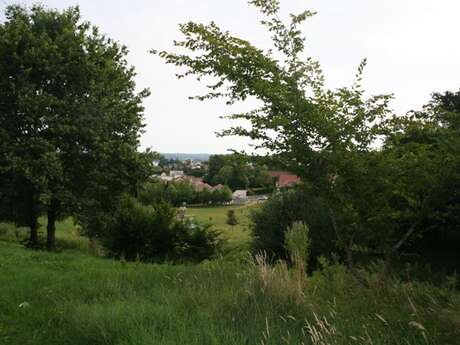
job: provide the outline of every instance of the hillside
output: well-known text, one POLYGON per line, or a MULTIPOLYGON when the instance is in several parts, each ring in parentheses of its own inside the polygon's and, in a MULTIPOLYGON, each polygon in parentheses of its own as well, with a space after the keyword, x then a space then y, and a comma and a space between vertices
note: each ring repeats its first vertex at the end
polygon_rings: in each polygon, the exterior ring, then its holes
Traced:
MULTIPOLYGON (((331 265, 308 279, 299 291, 296 277, 281 266, 271 268, 260 261, 258 265, 250 264, 245 257, 229 257, 196 265, 181 265, 129 263, 94 257, 77 245, 60 253, 51 253, 27 250, 15 244, 0 241, 0 344, 57 344, 61 345, 92 344, 144 344, 348 344, 458 344, 460 324, 459 314, 460 298, 459 293, 446 287, 440 288, 428 283, 408 282, 393 282, 384 289, 362 289, 345 272, 342 266, 331 265)), ((69 233, 67 239, 70 245, 74 236, 69 233)))

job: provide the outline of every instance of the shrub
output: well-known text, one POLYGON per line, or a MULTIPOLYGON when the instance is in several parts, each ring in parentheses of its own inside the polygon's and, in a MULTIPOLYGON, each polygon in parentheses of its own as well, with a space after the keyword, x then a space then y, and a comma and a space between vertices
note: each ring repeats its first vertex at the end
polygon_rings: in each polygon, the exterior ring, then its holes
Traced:
POLYGON ((310 244, 309 229, 305 224, 301 222, 294 222, 292 226, 288 228, 288 229, 285 235, 285 245, 291 260, 297 267, 301 267, 305 268, 307 264, 309 255, 310 244))
POLYGON ((229 210, 227 213, 227 218, 226 223, 229 225, 233 226, 238 224, 238 219, 237 221, 236 215, 234 210, 229 210))
POLYGON ((112 257, 123 258, 129 261, 135 260, 148 261, 184 261, 188 260, 199 261, 210 258, 216 253, 220 246, 219 234, 206 226, 188 220, 184 221, 177 219, 175 210, 168 204, 163 202, 150 206, 145 206, 132 198, 125 198, 120 204, 112 220, 103 234, 102 242, 112 257))
POLYGON ((318 257, 321 255, 328 257, 336 250, 335 243, 335 238, 325 206, 321 199, 311 193, 304 187, 297 187, 299 188, 279 192, 275 194, 259 208, 255 209, 251 215, 251 222, 250 227, 252 238, 252 251, 256 253, 259 252, 266 252, 270 259, 290 259, 285 245, 286 241, 286 231, 296 222, 302 222, 308 227, 311 240, 310 255, 310 259, 318 257))
POLYGON ((230 188, 226 186, 221 187, 223 188, 213 190, 212 195, 212 200, 213 202, 218 204, 220 203, 224 203, 228 202, 232 200, 232 192, 230 188))
POLYGON ((179 259, 182 261, 195 261, 197 262, 212 258, 219 252, 223 243, 220 237, 220 233, 212 229, 212 225, 208 224, 202 224, 190 219, 185 219, 184 221, 176 223, 176 228, 177 242, 181 249, 179 259))

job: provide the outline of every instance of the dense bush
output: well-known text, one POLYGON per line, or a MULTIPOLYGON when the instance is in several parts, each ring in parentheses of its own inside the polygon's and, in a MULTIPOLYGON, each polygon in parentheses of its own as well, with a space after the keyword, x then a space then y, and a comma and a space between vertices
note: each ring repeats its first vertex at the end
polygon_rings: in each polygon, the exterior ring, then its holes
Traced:
POLYGON ((309 193, 307 188, 302 187, 298 188, 276 193, 266 202, 259 208, 253 211, 251 215, 251 233, 253 238, 252 249, 255 253, 263 251, 272 258, 277 258, 288 259, 288 254, 285 247, 285 238, 287 230, 296 222, 303 222, 309 229, 311 241, 310 254, 313 259, 321 255, 329 256, 336 250, 335 245, 335 239, 328 215, 322 201, 317 197, 309 193))
POLYGON ((175 210, 168 204, 163 202, 152 206, 144 206, 134 199, 127 198, 122 201, 113 218, 104 232, 102 242, 111 256, 128 260, 155 261, 199 261, 210 258, 215 255, 221 244, 218 233, 206 225, 202 225, 188 220, 183 221, 177 219, 175 210))

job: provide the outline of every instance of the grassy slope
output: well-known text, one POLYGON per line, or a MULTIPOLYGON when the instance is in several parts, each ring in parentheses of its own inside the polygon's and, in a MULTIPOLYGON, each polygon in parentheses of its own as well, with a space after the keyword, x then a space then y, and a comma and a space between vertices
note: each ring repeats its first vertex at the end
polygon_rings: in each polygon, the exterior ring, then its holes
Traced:
POLYGON ((151 265, 119 262, 89 256, 77 251, 70 250, 57 254, 25 250, 18 246, 0 242, 0 344, 126 344, 296 344, 310 344, 306 319, 325 341, 313 344, 456 344, 460 335, 454 328, 460 325, 456 307, 460 306, 457 295, 426 285, 412 285, 396 284, 383 291, 359 289, 339 268, 330 268, 335 271, 330 277, 318 276, 310 278, 301 298, 294 293, 296 285, 284 280, 274 272, 260 276, 243 264, 234 262, 218 261, 192 266, 151 265), (321 319, 324 315, 329 321, 315 321, 315 314, 321 319))
MULTIPOLYGON (((264 267, 255 268, 242 260, 230 260, 226 258, 193 266, 152 265, 120 262, 89 256, 87 240, 76 236, 72 222, 67 220, 58 225, 58 238, 66 250, 60 253, 51 253, 30 251, 10 242, 0 241, 0 344, 117 344, 121 345, 162 344, 342 344, 460 344, 460 297, 457 291, 415 282, 393 282, 384 288, 362 289, 339 267, 329 266, 324 273, 308 278, 300 295, 295 277, 280 266, 275 269, 264 267), (328 321, 317 321, 314 316, 326 317, 328 321), (315 334, 313 342, 308 334, 309 330, 315 334)), ((208 210, 190 209, 197 218, 211 214, 217 226, 224 226, 227 208, 208 210)), ((235 234, 236 226, 231 233, 222 228, 229 236, 235 234)), ((237 244, 240 237, 234 236, 234 240, 237 244)), ((236 212, 247 212, 245 208, 236 212)))

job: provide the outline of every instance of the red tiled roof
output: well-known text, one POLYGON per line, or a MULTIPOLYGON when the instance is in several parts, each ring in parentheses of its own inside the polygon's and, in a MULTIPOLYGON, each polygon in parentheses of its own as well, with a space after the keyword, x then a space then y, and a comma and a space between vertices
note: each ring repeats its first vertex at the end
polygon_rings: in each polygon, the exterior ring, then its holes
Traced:
POLYGON ((286 187, 291 186, 299 182, 300 178, 294 174, 288 171, 283 171, 280 170, 276 171, 269 171, 270 176, 273 178, 277 178, 277 186, 280 187, 286 187))
POLYGON ((218 184, 212 187, 213 190, 219 190, 225 187, 221 184, 218 184))
POLYGON ((209 184, 202 182, 195 182, 191 184, 198 190, 202 190, 205 189, 211 190, 212 188, 209 184))
POLYGON ((299 182, 300 182, 300 178, 298 176, 291 174, 284 174, 279 176, 278 185, 278 187, 285 187, 292 186, 299 182))

